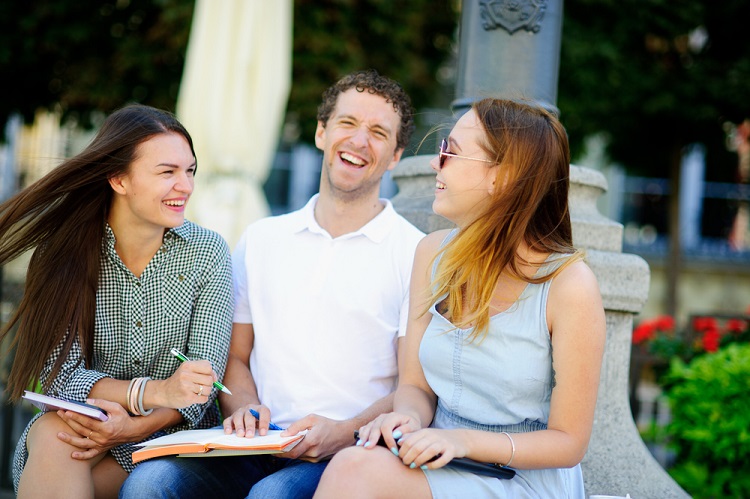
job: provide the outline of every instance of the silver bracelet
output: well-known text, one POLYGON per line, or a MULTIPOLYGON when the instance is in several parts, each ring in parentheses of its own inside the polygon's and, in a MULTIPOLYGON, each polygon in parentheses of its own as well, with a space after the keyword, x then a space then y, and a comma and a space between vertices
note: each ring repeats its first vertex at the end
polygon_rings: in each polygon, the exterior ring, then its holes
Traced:
POLYGON ((152 379, 149 377, 144 377, 140 387, 138 398, 138 411, 141 416, 147 416, 153 412, 153 408, 146 411, 143 405, 143 400, 145 389, 147 382, 152 379))
POLYGON ((509 438, 511 446, 511 454, 510 458, 507 463, 503 465, 501 463, 501 466, 505 467, 509 467, 513 460, 515 453, 515 445, 513 440, 511 436, 508 432, 500 432, 509 438))

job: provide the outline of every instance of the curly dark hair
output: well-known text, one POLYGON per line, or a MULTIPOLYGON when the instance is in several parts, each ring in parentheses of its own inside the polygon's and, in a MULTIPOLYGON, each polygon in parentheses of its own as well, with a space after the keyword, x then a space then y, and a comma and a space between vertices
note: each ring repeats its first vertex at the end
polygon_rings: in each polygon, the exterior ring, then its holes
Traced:
POLYGON ((355 88, 359 92, 367 91, 382 97, 393 104, 394 109, 400 116, 401 120, 397 140, 397 148, 402 149, 406 147, 414 130, 414 111, 412 107, 411 100, 399 83, 385 76, 379 74, 376 70, 371 69, 355 72, 345 76, 325 91, 322 95, 323 100, 318 108, 317 119, 325 125, 334 109, 339 95, 351 88, 355 88))

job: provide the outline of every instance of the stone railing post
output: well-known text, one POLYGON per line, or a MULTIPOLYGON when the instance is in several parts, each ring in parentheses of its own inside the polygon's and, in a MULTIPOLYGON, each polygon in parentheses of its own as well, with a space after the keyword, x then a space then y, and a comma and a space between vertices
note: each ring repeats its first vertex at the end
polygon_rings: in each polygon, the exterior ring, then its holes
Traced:
MULTIPOLYGON (((622 226, 600 214, 596 207, 596 200, 606 189, 606 180, 600 172, 587 168, 571 166, 571 185, 569 198, 575 246, 587 250, 587 262, 597 276, 605 308, 607 328, 606 348, 603 363, 593 431, 588 451, 582 463, 587 495, 600 494, 625 496, 628 492, 633 499, 662 498, 689 498, 651 455, 639 435, 630 410, 628 387, 633 315, 640 311, 647 297, 650 274, 647 262, 635 255, 622 253, 622 226)), ((405 158, 392 174, 400 192, 392 199, 395 209, 426 233, 452 226, 449 222, 433 213, 431 206, 434 198, 435 176, 429 165, 432 156, 423 155, 405 158)))

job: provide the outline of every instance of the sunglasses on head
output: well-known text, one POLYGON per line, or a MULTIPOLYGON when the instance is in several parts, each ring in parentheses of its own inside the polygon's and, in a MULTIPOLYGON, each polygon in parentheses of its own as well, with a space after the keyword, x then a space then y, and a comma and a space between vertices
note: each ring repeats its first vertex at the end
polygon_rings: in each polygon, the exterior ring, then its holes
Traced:
POLYGON ((439 155, 439 168, 441 171, 448 157, 454 157, 464 159, 489 163, 493 163, 495 162, 486 159, 466 157, 467 156, 462 156, 448 152, 448 142, 446 138, 442 138, 440 145, 438 157, 439 155))

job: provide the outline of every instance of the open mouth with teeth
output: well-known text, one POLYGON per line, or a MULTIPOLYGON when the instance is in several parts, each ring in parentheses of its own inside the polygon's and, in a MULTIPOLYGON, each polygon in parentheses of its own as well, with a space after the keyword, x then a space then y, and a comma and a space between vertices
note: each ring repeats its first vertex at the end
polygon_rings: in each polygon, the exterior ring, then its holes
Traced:
POLYGON ((339 156, 344 162, 356 167, 361 167, 365 165, 365 161, 358 157, 351 154, 345 152, 341 152, 339 156))
POLYGON ((436 189, 438 190, 442 190, 446 189, 446 185, 443 183, 439 181, 436 181, 436 189))
POLYGON ((168 206, 177 207, 181 207, 185 205, 185 200, 168 200, 163 202, 168 206))

